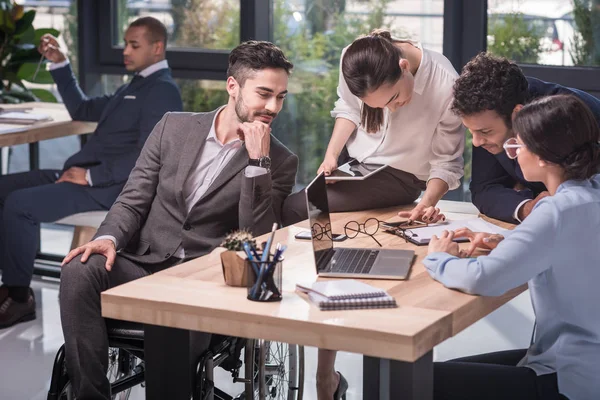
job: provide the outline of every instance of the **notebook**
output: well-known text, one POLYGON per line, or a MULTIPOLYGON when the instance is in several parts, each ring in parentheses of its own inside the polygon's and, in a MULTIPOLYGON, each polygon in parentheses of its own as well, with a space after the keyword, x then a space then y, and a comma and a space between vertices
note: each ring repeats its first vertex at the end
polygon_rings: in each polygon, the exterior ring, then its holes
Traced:
POLYGON ((299 284, 296 285, 297 289, 306 293, 315 293, 330 299, 335 300, 355 298, 380 297, 387 295, 385 291, 354 279, 346 279, 344 280, 318 281, 313 283, 311 287, 309 287, 299 284))
POLYGON ((393 308, 398 307, 394 298, 386 294, 384 296, 364 298, 355 298, 332 300, 313 292, 308 294, 309 299, 318 306, 321 311, 339 310, 358 309, 385 308, 393 308))
MULTIPOLYGON (((434 234, 439 237, 444 230, 451 231, 466 227, 470 229, 474 232, 484 232, 496 234, 505 235, 510 231, 488 222, 479 217, 475 219, 459 220, 433 224, 426 227, 414 228, 406 231, 396 230, 387 230, 406 239, 412 243, 418 245, 427 245, 434 234)), ((467 242, 468 238, 458 238, 454 241, 461 242, 467 242)))
POLYGON ((315 282, 309 287, 305 285, 297 284, 296 287, 297 290, 308 294, 309 300, 316 304, 322 310, 333 310, 354 309, 377 308, 390 308, 397 307, 396 301, 383 290, 353 279, 343 279, 345 280, 325 281, 315 282))
POLYGON ((53 120, 50 115, 41 113, 32 113, 20 111, 9 112, 0 113, 0 123, 17 124, 21 124, 26 125, 33 124, 37 122, 53 120))

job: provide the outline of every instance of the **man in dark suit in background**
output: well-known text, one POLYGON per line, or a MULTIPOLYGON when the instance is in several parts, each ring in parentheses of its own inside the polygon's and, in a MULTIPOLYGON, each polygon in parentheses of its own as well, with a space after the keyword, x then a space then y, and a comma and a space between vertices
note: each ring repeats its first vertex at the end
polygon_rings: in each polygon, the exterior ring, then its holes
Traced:
POLYGON ((98 121, 97 129, 83 148, 67 160, 62 170, 39 170, 0 177, 0 263, 3 284, 0 288, 0 329, 35 318, 35 300, 29 288, 39 241, 39 223, 51 222, 76 213, 97 210, 108 210, 121 191, 150 132, 167 111, 182 111, 181 97, 165 60, 166 30, 162 23, 150 16, 133 21, 125 33, 124 63, 127 70, 136 73, 132 81, 119 88, 114 94, 88 98, 81 90, 66 58, 54 37, 47 35, 42 37, 39 49, 52 63, 50 70, 67 109, 74 120, 98 121))
MULTIPOLYGON (((110 399, 110 386, 106 377, 108 346, 106 326, 101 314, 101 291, 173 266, 185 259, 192 259, 206 254, 220 244, 226 234, 233 230, 247 228, 256 236, 268 232, 275 222, 280 222, 283 201, 293 189, 299 159, 270 134, 270 125, 281 109, 287 92, 288 76, 292 67, 279 48, 270 43, 253 41, 240 44, 230 53, 227 84, 228 104, 210 113, 167 113, 156 126, 147 141, 125 187, 91 242, 70 252, 65 259, 61 274, 60 303, 67 367, 77 399, 110 399)), ((210 335, 191 335, 195 355, 190 353, 190 364, 208 343, 210 335)))
POLYGON ((454 85, 454 97, 452 108, 460 117, 473 136, 472 169, 472 179, 470 185, 472 201, 482 214, 512 223, 518 223, 528 216, 537 202, 548 194, 544 185, 540 182, 529 182, 525 180, 517 161, 508 158, 503 148, 504 142, 515 135, 512 129, 512 119, 524 104, 538 97, 559 94, 568 94, 576 96, 586 103, 600 122, 600 100, 589 94, 582 91, 524 76, 517 64, 504 58, 496 57, 488 53, 481 53, 466 64, 454 85))

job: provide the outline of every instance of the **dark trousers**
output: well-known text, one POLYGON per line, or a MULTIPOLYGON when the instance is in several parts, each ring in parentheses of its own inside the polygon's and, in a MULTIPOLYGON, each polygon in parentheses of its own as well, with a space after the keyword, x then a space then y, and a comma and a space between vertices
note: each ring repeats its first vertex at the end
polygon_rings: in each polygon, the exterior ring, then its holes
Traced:
POLYGON ((559 394, 556 373, 539 376, 528 367, 517 367, 518 362, 525 356, 527 350, 511 350, 462 358, 434 364, 434 400, 504 400, 508 399, 515 400, 558 400, 567 398, 559 394))
POLYGON ((37 170, 28 172, 0 176, 0 213, 1 217, 0 234, 0 267, 2 271, 2 282, 9 286, 29 286, 32 277, 35 257, 38 249, 39 237, 39 226, 41 222, 53 222, 66 216, 82 212, 109 209, 104 205, 98 203, 90 194, 90 188, 70 183, 55 183, 61 172, 60 170, 37 170))
MULTIPOLYGON (((110 272, 105 269, 106 257, 95 254, 85 264, 77 257, 62 267, 59 295, 62 327, 65 340, 65 352, 68 372, 76 397, 83 399, 110 399, 110 386, 106 376, 108 365, 108 339, 106 325, 101 313, 101 292, 124 283, 140 278, 173 265, 176 261, 168 260, 164 265, 142 266, 118 255, 110 272)), ((193 350, 190 359, 190 364, 208 347, 211 335, 194 332, 191 337, 193 350)))
MULTIPOLYGON (((412 174, 388 167, 387 168, 362 181, 340 181, 327 185, 327 195, 330 212, 348 212, 404 205, 412 203, 426 187, 425 182, 421 181, 412 174)), ((282 217, 284 225, 290 225, 308 218, 305 194, 304 190, 289 195, 283 204, 282 217)))

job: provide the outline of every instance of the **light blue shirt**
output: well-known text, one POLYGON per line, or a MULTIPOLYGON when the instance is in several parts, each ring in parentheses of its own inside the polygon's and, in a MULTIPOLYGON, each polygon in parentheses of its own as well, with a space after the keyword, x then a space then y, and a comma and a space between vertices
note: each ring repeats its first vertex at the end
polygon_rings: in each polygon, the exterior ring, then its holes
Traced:
POLYGON ((584 181, 568 181, 560 185, 555 195, 542 199, 523 223, 517 227, 489 255, 466 259, 461 259, 442 252, 430 254, 423 261, 431 276, 448 287, 474 294, 497 296, 528 281, 537 323, 537 329, 534 342, 519 365, 531 368, 539 375, 557 372, 559 391, 571 400, 598 399, 600 395, 600 174, 584 181))

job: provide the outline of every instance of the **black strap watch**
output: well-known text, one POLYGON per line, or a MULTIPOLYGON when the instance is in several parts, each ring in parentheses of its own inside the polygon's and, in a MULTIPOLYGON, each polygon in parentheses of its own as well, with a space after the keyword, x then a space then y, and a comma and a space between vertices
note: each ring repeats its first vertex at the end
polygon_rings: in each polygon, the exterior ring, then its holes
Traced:
POLYGON ((270 171, 271 165, 271 161, 270 157, 267 156, 263 156, 257 159, 249 159, 248 165, 251 166, 255 166, 267 169, 269 171, 270 171))

